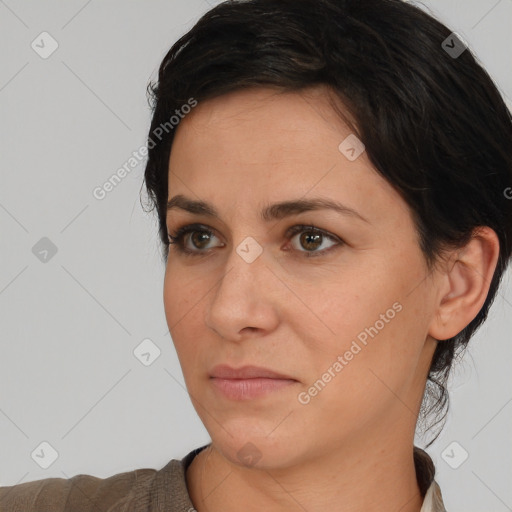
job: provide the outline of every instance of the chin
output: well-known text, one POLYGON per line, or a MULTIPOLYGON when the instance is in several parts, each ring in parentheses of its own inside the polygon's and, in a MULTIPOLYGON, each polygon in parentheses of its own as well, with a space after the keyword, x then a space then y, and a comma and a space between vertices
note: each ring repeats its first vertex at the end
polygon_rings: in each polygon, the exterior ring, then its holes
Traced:
POLYGON ((291 465, 296 458, 298 453, 297 443, 290 439, 273 434, 269 436, 273 429, 259 429, 252 423, 252 428, 247 425, 246 431, 238 431, 234 432, 230 429, 226 428, 229 434, 225 431, 215 433, 212 437, 213 443, 217 450, 228 460, 233 464, 250 468, 253 467, 260 469, 269 469, 291 465))

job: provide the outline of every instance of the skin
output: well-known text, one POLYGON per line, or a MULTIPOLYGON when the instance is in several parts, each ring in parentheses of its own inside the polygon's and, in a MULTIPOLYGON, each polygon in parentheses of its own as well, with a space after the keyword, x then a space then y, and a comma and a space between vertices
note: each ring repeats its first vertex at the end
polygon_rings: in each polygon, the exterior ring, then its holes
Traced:
POLYGON ((186 474, 187 484, 195 508, 200 512, 317 510, 419 512, 422 502, 413 465, 414 432, 428 371, 437 342, 457 334, 475 317, 485 300, 500 248, 495 232, 483 227, 464 249, 453 250, 430 274, 418 243, 417 233, 408 207, 391 185, 375 171, 365 152, 351 162, 337 147, 351 132, 327 102, 327 91, 320 86, 296 93, 280 93, 268 87, 234 92, 199 104, 177 127, 169 164, 169 199, 179 194, 213 204, 221 218, 212 218, 174 208, 168 212, 168 229, 171 234, 184 225, 198 222, 213 232, 210 238, 184 236, 184 245, 198 255, 186 256, 171 246, 164 282, 164 302, 167 321, 193 404, 212 439, 212 446, 196 456, 186 474), (208 372, 221 362, 237 368, 247 364, 262 366, 290 376, 297 381, 288 387, 253 400, 236 401, 225 398, 212 385, 208 372), (339 201, 360 213, 368 222, 327 209, 302 213, 267 223, 260 218, 260 209, 277 201, 323 197, 339 201), (375 324, 396 302, 403 308, 363 347, 306 405, 297 400, 347 351, 363 330, 375 324), (307 230, 289 237, 285 232, 297 224, 312 225, 341 240, 323 238, 308 245, 307 230), (235 251, 248 235, 257 241, 263 252, 250 264, 235 251), (254 464, 245 464, 236 455, 250 441, 261 458, 254 464), (308 250, 319 255, 307 259, 308 250))

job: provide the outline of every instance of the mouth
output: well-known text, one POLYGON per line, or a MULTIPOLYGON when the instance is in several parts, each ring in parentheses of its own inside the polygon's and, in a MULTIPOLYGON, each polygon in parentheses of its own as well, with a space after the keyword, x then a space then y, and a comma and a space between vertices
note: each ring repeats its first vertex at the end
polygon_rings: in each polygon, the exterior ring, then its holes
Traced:
POLYGON ((224 397, 234 400, 246 400, 258 398, 283 389, 297 383, 298 381, 287 375, 282 374, 266 368, 251 366, 247 366, 237 369, 232 368, 226 365, 218 365, 211 371, 210 378, 211 382, 215 389, 221 393, 224 397))
POLYGON ((285 375, 263 367, 251 366, 246 366, 236 369, 224 364, 215 366, 211 372, 209 377, 224 379, 254 379, 259 378, 274 379, 295 380, 291 376, 285 375))

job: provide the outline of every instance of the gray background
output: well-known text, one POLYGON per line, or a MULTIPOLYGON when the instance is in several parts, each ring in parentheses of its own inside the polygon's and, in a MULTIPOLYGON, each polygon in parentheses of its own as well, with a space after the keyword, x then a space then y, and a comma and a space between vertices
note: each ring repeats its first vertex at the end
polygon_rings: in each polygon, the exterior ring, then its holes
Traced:
MULTIPOLYGON (((160 468, 172 458, 178 458, 210 440, 189 400, 165 320, 162 299, 163 265, 159 257, 155 216, 143 212, 138 199, 144 165, 141 161, 102 201, 92 194, 144 144, 150 118, 144 90, 167 50, 215 2, 206 0, 128 1, 69 0, 65 2, 0 0, 0 265, 0 322, 2 332, 0 366, 0 485, 85 473, 102 477, 143 467, 160 468), (34 40, 40 52, 51 50, 51 41, 40 33, 46 31, 59 43, 56 52, 44 59, 30 46, 34 40), (144 339, 150 348, 146 366, 133 354, 134 350, 144 339), (52 449, 40 443, 48 442, 58 454, 52 465, 52 449), (58 251, 53 253, 43 237, 48 238, 58 251)), ((428 450, 434 460, 448 511, 497 512, 512 510, 512 430, 511 331, 512 297, 509 271, 487 321, 473 340, 471 350, 457 367, 452 380, 450 418, 439 440, 428 450)), ((431 0, 422 4, 465 38, 505 95, 512 99, 511 39, 512 0, 431 0)))

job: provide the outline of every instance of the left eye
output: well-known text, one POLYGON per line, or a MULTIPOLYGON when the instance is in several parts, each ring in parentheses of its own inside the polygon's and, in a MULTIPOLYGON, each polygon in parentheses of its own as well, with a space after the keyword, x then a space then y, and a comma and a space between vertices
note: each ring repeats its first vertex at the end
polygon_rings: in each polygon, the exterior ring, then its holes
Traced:
POLYGON ((304 253, 305 257, 310 257, 320 255, 326 252, 337 243, 340 244, 342 240, 313 226, 295 226, 286 234, 293 240, 297 235, 301 235, 297 239, 299 243, 299 246, 305 249, 304 251, 296 247, 296 251, 304 253), (320 250, 317 250, 327 239, 332 244, 320 250))

